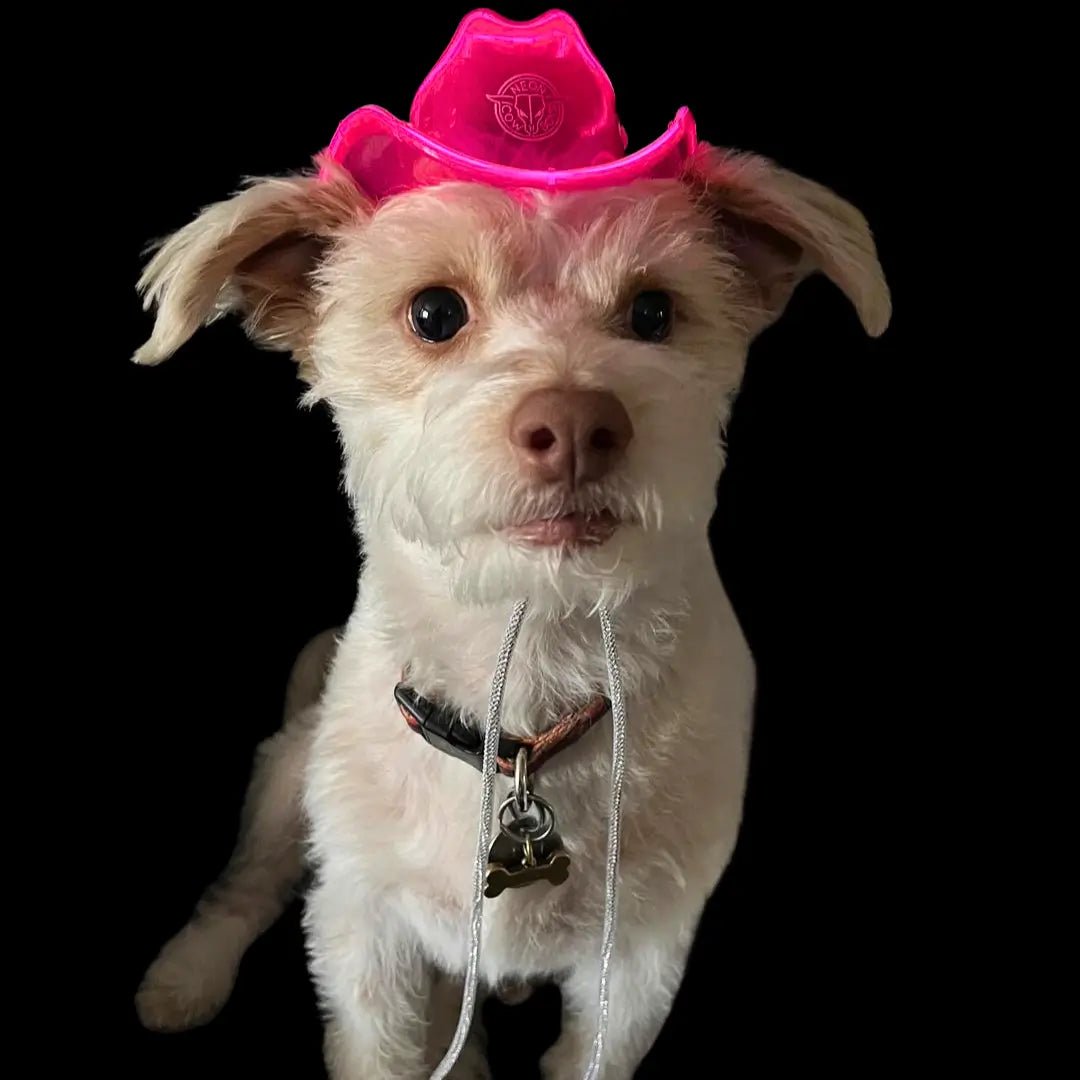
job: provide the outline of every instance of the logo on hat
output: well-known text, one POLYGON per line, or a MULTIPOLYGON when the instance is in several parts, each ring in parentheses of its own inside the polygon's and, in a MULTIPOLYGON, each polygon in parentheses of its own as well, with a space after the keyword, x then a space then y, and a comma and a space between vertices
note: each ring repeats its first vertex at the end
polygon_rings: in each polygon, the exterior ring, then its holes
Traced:
POLYGON ((496 119, 503 131, 515 138, 528 141, 539 141, 553 136, 562 125, 565 114, 564 104, 553 85, 543 77, 532 74, 519 74, 505 81, 497 93, 485 95, 494 105, 496 119))
POLYGON ((627 154, 628 137, 618 118, 613 85, 572 17, 558 9, 524 22, 510 21, 485 8, 465 16, 448 46, 415 94, 407 122, 376 105, 365 105, 342 119, 324 156, 323 177, 334 167, 344 169, 374 203, 420 187, 452 181, 486 184, 517 192, 528 190, 567 191, 610 189, 644 178, 673 179, 683 176, 696 155, 696 127, 688 108, 680 109, 665 131, 643 148, 627 154))

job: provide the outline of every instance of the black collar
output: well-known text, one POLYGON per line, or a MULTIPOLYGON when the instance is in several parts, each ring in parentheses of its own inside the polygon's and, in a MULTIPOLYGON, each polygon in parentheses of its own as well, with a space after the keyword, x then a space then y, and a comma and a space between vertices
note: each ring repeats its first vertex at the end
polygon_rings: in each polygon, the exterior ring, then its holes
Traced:
MULTIPOLYGON (((403 681, 394 688, 395 700, 408 726, 423 737, 428 744, 482 771, 484 743, 482 728, 470 726, 456 709, 433 702, 422 696, 403 681)), ((500 734, 497 767, 504 775, 513 776, 515 760, 520 749, 526 749, 529 769, 533 773, 548 759, 580 738, 610 711, 610 701, 598 693, 581 709, 568 713, 547 730, 536 736, 520 739, 500 734)))

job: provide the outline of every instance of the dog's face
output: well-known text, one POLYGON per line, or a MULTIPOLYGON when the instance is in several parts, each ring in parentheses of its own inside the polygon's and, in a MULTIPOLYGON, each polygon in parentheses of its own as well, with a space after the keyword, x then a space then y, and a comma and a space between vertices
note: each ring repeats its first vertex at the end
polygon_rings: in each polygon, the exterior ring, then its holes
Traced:
POLYGON ((310 349, 313 393, 331 401, 346 446, 349 485, 365 535, 391 532, 439 561, 459 597, 480 602, 526 595, 536 604, 546 593, 572 603, 607 589, 627 590, 668 566, 681 538, 703 529, 711 512, 720 459, 720 428, 740 375, 745 344, 735 270, 713 238, 711 222, 680 184, 666 184, 604 196, 589 194, 523 202, 496 190, 462 186, 403 196, 343 237, 320 271, 320 309, 310 349))
POLYGON ((148 268, 143 287, 160 308, 154 335, 136 359, 161 360, 221 306, 243 310, 258 341, 294 351, 314 399, 330 403, 345 445, 348 486, 368 544, 394 544, 438 571, 465 603, 522 598, 558 610, 603 599, 608 603, 671 572, 685 543, 701 539, 711 514, 722 460, 721 436, 754 334, 778 316, 799 279, 820 268, 849 293, 870 333, 880 333, 888 319, 888 293, 862 216, 829 192, 755 159, 735 159, 708 150, 697 173, 685 180, 643 183, 616 191, 521 197, 473 185, 448 185, 406 193, 373 209, 347 178, 267 181, 210 210, 166 243, 148 268))

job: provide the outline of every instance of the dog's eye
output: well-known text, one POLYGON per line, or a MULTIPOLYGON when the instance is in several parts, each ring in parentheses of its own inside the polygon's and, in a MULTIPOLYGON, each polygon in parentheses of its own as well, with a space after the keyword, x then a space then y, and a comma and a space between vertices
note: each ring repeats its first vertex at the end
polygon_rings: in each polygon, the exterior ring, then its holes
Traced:
POLYGON ((665 292, 657 290, 648 290, 638 294, 633 303, 631 313, 631 328, 636 335, 644 340, 657 342, 664 340, 669 335, 673 319, 673 299, 665 292))
POLYGON ((468 321, 468 312, 464 301, 458 293, 447 287, 440 286, 424 289, 413 299, 410 309, 410 321, 413 331, 423 340, 434 343, 447 341, 454 337, 468 321))

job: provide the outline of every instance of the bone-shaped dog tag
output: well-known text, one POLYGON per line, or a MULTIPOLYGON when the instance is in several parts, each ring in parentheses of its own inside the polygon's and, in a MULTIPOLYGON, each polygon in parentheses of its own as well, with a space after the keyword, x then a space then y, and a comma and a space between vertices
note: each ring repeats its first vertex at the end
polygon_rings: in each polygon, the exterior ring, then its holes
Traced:
POLYGON ((553 886, 562 885, 569 876, 570 858, 562 849, 557 837, 553 834, 529 848, 518 844, 506 835, 499 834, 490 848, 486 879, 485 897, 495 898, 508 888, 521 888, 539 881, 546 881, 553 886))

